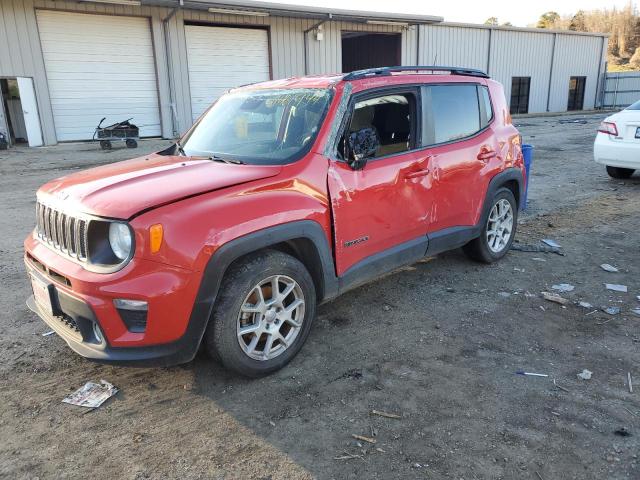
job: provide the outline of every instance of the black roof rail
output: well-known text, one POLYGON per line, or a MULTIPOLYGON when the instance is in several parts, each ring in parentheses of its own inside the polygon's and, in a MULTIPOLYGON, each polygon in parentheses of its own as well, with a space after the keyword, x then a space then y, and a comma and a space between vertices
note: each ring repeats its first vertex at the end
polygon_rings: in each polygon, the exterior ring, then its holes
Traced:
POLYGON ((345 81, 348 81, 377 76, 388 76, 395 72, 447 71, 454 75, 481 77, 482 78, 491 78, 486 73, 480 70, 467 68, 446 66, 393 66, 391 67, 380 67, 354 71, 346 74, 341 78, 345 81))

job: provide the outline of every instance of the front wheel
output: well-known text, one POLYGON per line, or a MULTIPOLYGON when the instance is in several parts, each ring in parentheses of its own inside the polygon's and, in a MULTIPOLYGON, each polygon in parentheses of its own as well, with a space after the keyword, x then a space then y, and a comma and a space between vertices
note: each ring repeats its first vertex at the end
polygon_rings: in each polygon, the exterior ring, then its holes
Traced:
POLYGON ((517 205, 513 193, 508 188, 500 188, 495 194, 492 200, 488 215, 479 237, 473 240, 463 247, 464 252, 471 258, 477 261, 488 263, 494 262, 502 258, 508 252, 514 239, 517 225, 517 205))
POLYGON ((219 358, 225 367, 248 377, 261 377, 282 368, 298 353, 309 333, 316 309, 316 294, 314 284, 304 265, 294 257, 275 250, 270 250, 251 255, 232 266, 223 281, 212 315, 205 339, 206 348, 213 358, 219 358))
POLYGON ((610 166, 606 166, 606 170, 609 176, 615 179, 627 179, 631 177, 634 173, 634 169, 615 167, 610 166))

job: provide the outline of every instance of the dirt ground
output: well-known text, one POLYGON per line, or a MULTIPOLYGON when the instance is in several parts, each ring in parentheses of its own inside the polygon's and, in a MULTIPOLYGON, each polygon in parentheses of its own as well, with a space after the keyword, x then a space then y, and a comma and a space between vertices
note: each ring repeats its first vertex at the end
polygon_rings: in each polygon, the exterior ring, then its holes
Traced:
MULTIPOLYGON (((640 305, 640 175, 624 182, 608 179, 603 168, 593 163, 591 151, 595 128, 604 115, 518 118, 524 140, 536 146, 528 212, 520 217, 518 241, 535 245, 544 237, 560 242, 566 254, 511 252, 502 262, 489 266, 473 264, 459 250, 408 267, 349 293, 321 307, 310 337, 299 356, 284 370, 261 380, 238 379, 202 354, 191 364, 166 369, 136 369, 98 365, 75 355, 58 336, 40 336, 49 329, 24 306, 30 291, 22 263, 22 241, 34 224, 34 191, 46 180, 80 168, 125 158, 134 153, 125 149, 103 152, 90 143, 0 152, 0 274, 0 478, 245 479, 627 479, 640 479, 640 317, 630 311, 640 305), (91 411, 61 403, 62 398, 91 379, 112 381, 121 391, 99 409, 91 411), (576 286, 565 298, 592 303, 593 309, 544 301, 540 294, 561 282, 576 286), (605 290, 604 283, 628 284, 628 294, 605 290), (515 375, 517 370, 549 374, 549 378, 515 375), (400 415, 400 419, 371 415, 373 409, 400 415), (619 306, 621 314, 609 315, 600 310, 604 306, 619 306), (604 262, 620 268, 619 273, 608 273, 599 267, 604 262), (590 381, 576 378, 584 368, 594 372, 590 381), (354 440, 352 433, 374 438, 375 444, 354 440), (626 382, 627 372, 637 381, 632 394, 626 382), (631 436, 615 434, 623 427, 631 436)), ((137 152, 151 151, 168 142, 145 141, 137 152)))

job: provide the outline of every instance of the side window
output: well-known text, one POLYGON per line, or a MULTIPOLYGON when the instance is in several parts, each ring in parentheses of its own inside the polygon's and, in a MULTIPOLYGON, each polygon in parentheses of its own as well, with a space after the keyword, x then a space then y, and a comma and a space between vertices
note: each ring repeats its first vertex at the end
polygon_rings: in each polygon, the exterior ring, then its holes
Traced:
POLYGON ((480 94, 481 110, 481 128, 486 127, 490 123, 493 118, 493 111, 488 87, 484 86, 480 86, 478 89, 480 94))
POLYGON ((377 135, 380 144, 371 158, 377 158, 413 149, 416 117, 416 96, 410 93, 385 94, 378 97, 368 98, 355 103, 348 128, 340 141, 339 150, 343 158, 345 139, 353 133, 365 130, 372 131, 377 135))
POLYGON ((484 120, 481 124, 480 107, 476 85, 462 84, 458 85, 431 85, 423 87, 423 112, 424 117, 423 128, 423 145, 430 145, 450 142, 462 139, 476 133, 485 126, 484 120))

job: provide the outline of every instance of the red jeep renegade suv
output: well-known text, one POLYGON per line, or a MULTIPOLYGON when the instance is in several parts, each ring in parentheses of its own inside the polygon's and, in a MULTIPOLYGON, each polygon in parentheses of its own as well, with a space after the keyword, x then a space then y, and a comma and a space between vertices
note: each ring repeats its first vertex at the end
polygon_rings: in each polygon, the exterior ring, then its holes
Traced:
POLYGON ((34 290, 28 305, 79 354, 94 360, 141 365, 170 365, 192 360, 202 342, 224 365, 244 375, 259 376, 280 369, 296 355, 310 332, 317 304, 402 265, 460 246, 473 259, 490 263, 506 255, 514 238, 519 204, 525 183, 520 137, 511 120, 501 85, 480 71, 445 67, 393 67, 365 70, 342 75, 284 79, 237 88, 222 96, 177 143, 164 151, 66 176, 45 184, 37 193, 37 227, 25 241, 25 263, 34 290))

